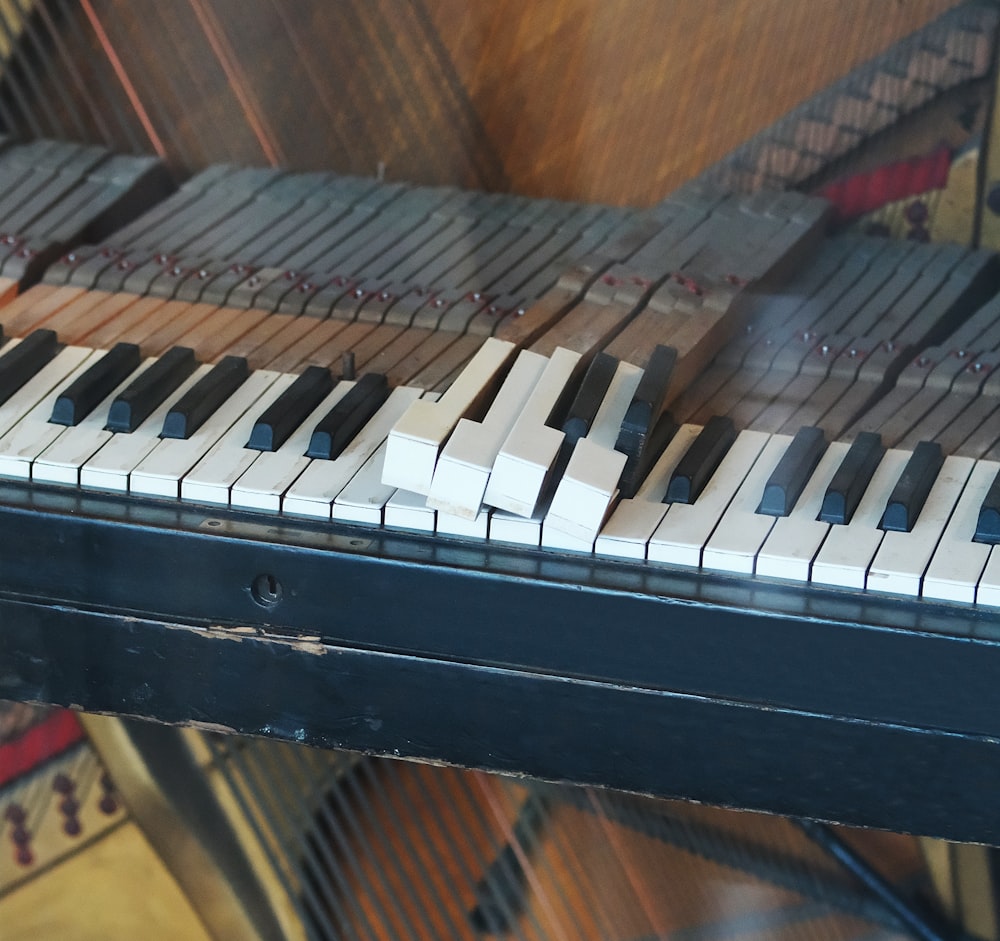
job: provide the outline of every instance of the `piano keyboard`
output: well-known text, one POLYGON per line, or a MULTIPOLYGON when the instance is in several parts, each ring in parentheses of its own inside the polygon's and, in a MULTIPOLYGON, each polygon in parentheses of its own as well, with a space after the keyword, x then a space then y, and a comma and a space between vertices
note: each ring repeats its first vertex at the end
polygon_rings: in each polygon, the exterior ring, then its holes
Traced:
MULTIPOLYGON (((64 663, 51 674, 79 679, 102 657, 152 657, 141 671, 116 666, 114 687, 65 686, 64 701, 174 720, 197 713, 255 733, 480 765, 486 740, 490 767, 661 793, 656 761, 585 767, 593 728, 608 755, 687 728, 662 721, 666 700, 724 708, 740 741, 769 727, 774 761, 807 714, 817 749, 861 733, 887 743, 898 727, 994 734, 989 643, 1000 595, 995 450, 996 260, 986 252, 825 234, 826 205, 795 193, 736 196, 695 184, 642 213, 341 179, 214 168, 98 245, 73 247, 34 285, 0 307, 0 518, 19 537, 4 549, 5 605, 27 606, 54 620, 0 633, 0 650, 14 666, 0 687, 17 698, 51 697, 35 664, 64 663), (284 716, 296 714, 302 689, 317 698, 306 723, 274 729, 270 703, 252 702, 244 676, 283 670, 284 716), (505 757, 511 721, 541 744, 565 693, 574 721, 558 724, 578 761, 547 765, 548 744, 505 757), (907 680, 920 696, 882 693, 896 656, 916 665, 907 680), (453 682, 445 718, 425 692, 453 682), (457 715, 476 727, 476 748, 466 748, 457 715), (535 691, 545 700, 537 714, 518 690, 535 691), (157 678, 164 658, 171 663, 169 690, 157 678), (336 649, 342 671, 315 654, 336 649), (216 686, 240 675, 222 702, 216 686), (951 696, 959 675, 969 695, 951 696), (613 622, 623 642, 606 643, 613 622), (613 712, 627 698, 625 723, 613 712)), ((965 836, 981 832, 943 819, 930 797, 904 819, 885 802, 864 820, 846 799, 820 801, 831 817, 965 836)), ((729 780, 735 742, 713 755, 712 781, 729 780)), ((754 806, 797 812, 786 799, 749 797, 754 806)), ((686 785, 677 791, 728 802, 729 796, 686 785)), ((818 756, 828 776, 843 762, 818 756)))
MULTIPOLYGON (((476 507, 466 518, 481 522, 481 538, 668 564, 981 604, 998 603, 1000 559, 991 545, 973 540, 1000 462, 953 455, 929 464, 917 494, 898 492, 920 475, 924 444, 914 451, 893 448, 834 486, 837 473, 852 466, 848 441, 827 444, 818 428, 803 429, 796 435, 742 430, 724 449, 699 447, 714 430, 688 423, 677 430, 634 496, 615 505, 618 477, 627 457, 612 448, 642 371, 622 363, 607 386, 590 434, 579 439, 542 512, 525 514, 517 525, 510 511, 476 507), (833 522, 820 519, 823 506, 854 491, 854 511, 833 522), (705 480, 693 499, 669 500, 675 481, 705 480), (888 521, 893 506, 906 508, 902 524, 888 521), (706 465, 677 469, 692 455, 706 465), (603 454, 613 463, 601 483, 603 454)), ((325 369, 326 383, 307 400, 290 395, 309 375, 254 369, 183 437, 165 436, 185 400, 199 399, 234 362, 197 365, 183 346, 140 362, 137 348, 122 343, 109 352, 39 343, 52 335, 38 330, 22 341, 10 340, 0 357, 0 381, 9 397, 0 409, 0 475, 32 481, 356 522, 347 507, 369 507, 368 524, 414 528, 444 535, 476 535, 418 493, 395 487, 390 470, 393 434, 409 432, 405 419, 427 390, 403 385, 377 401, 369 418, 327 458, 307 456, 317 429, 360 384, 355 381, 334 382, 325 369), (108 431, 112 418, 151 389, 131 430, 108 431), (6 383, 21 348, 38 348, 28 361, 33 373, 20 385, 6 383), (286 423, 279 438, 250 446, 268 415, 276 428, 286 423), (51 420, 68 402, 81 405, 64 422, 51 420)), ((484 380, 474 359, 451 388, 484 380)), ((538 380, 549 362, 533 354, 522 354, 538 380)), ((446 447, 437 461, 455 481, 446 447)), ((512 428, 515 409, 505 411, 503 428, 512 428)), ((340 426, 326 423, 326 433, 336 436, 340 426)), ((523 382, 516 365, 508 377, 523 382)))
POLYGON ((1000 600, 999 565, 978 521, 998 466, 984 403, 1000 337, 991 285, 997 263, 988 253, 860 238, 818 240, 824 206, 793 193, 736 197, 692 187, 644 214, 351 179, 220 167, 206 171, 102 245, 76 248, 48 270, 46 282, 0 310, 9 340, 0 359, 0 475, 13 479, 503 543, 666 565, 991 605, 1000 600), (939 409, 931 429, 968 432, 932 470, 900 527, 886 524, 887 508, 923 448, 918 428, 939 409), (885 440, 862 462, 852 443, 875 429, 885 440))

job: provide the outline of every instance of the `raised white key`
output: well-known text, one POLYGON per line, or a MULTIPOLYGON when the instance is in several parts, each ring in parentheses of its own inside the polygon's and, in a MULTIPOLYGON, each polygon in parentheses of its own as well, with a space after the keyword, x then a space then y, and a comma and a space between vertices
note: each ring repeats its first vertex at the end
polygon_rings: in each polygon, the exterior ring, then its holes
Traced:
POLYGON ((805 582, 809 581, 811 565, 830 529, 830 524, 818 520, 826 490, 851 446, 843 442, 834 442, 829 445, 789 515, 777 519, 757 557, 755 574, 805 582))
POLYGON ((765 446, 770 435, 746 430, 739 434, 736 440, 694 504, 672 504, 648 543, 648 556, 649 560, 693 567, 701 566, 703 548, 708 541, 733 497, 765 446))
MULTIPOLYGON (((92 351, 78 347, 70 347, 61 351, 41 370, 9 399, 0 406, 0 435, 4 435, 27 416, 43 399, 56 389, 64 387, 68 378, 76 376, 84 359, 88 358, 92 351)), ((45 422, 51 413, 51 406, 48 412, 43 414, 45 422)), ((5 345, 4 350, 11 347, 5 345)))
POLYGON ((598 554, 644 560, 648 541, 668 510, 668 505, 662 502, 668 488, 670 477, 682 457, 701 430, 701 426, 684 424, 676 433, 633 498, 622 500, 615 509, 595 542, 594 549, 598 554))
POLYGON ((977 584, 990 556, 990 546, 973 542, 980 508, 1000 467, 1000 462, 980 461, 974 466, 960 498, 939 542, 923 579, 922 593, 924 597, 968 603, 975 603, 977 584))
MULTIPOLYGON (((53 407, 60 393, 105 352, 76 347, 67 347, 35 379, 39 379, 59 361, 58 371, 62 374, 60 380, 41 397, 36 399, 35 404, 15 422, 0 440, 0 475, 25 479, 30 479, 33 462, 67 427, 49 422, 53 407)), ((1 411, 8 413, 19 397, 19 393, 6 403, 1 411)))
POLYGON ((202 364, 180 386, 131 433, 115 433, 80 469, 80 485, 84 487, 121 492, 129 491, 129 475, 160 442, 159 434, 162 428, 164 418, 174 403, 211 369, 210 365, 202 364))
POLYGON ((542 545, 557 548, 570 548, 575 544, 585 543, 591 549, 617 490, 618 483, 627 459, 625 454, 614 449, 622 421, 643 374, 643 370, 631 364, 620 362, 588 434, 577 442, 564 473, 558 483, 543 525, 542 545), (572 537, 573 543, 554 535, 553 531, 572 537))
POLYGON ((919 596, 922 577, 971 472, 974 462, 973 458, 950 456, 945 461, 918 517, 910 532, 887 532, 869 570, 866 587, 870 591, 886 592, 919 596))
POLYGON ((246 448, 246 444, 257 418, 292 384, 296 377, 289 374, 277 375, 269 373, 272 380, 259 400, 231 426, 227 432, 208 450, 204 456, 181 480, 181 500, 193 502, 228 505, 231 487, 260 454, 258 450, 246 448))
POLYGON ((397 489, 386 503, 383 516, 385 527, 392 528, 416 530, 431 533, 435 533, 436 511, 427 506, 426 496, 401 489, 397 489))
POLYGON ((131 492, 171 498, 179 498, 181 481, 221 438, 249 411, 256 417, 256 406, 280 373, 262 370, 251 374, 226 402, 215 411, 196 432, 186 439, 165 438, 159 441, 148 455, 140 461, 130 475, 129 488, 131 492))
POLYGON ((257 457, 232 485, 230 492, 230 505, 235 506, 277 512, 281 510, 282 497, 285 492, 311 463, 311 459, 306 456, 313 430, 322 419, 355 385, 355 381, 339 381, 334 388, 300 424, 278 449, 272 452, 257 452, 257 457))
POLYGON ((882 458, 850 522, 846 525, 833 525, 813 563, 811 578, 812 582, 862 590, 865 586, 866 575, 885 534, 878 528, 886 503, 910 456, 909 452, 891 448, 882 458))
POLYGON ((386 484, 425 495, 429 492, 440 450, 460 419, 475 407, 515 349, 514 344, 494 338, 489 338, 438 401, 421 400, 414 402, 390 433, 383 475, 386 484))
POLYGON ((422 391, 414 387, 401 386, 393 389, 386 401, 335 460, 313 460, 294 483, 286 492, 282 502, 282 512, 330 519, 334 500, 386 439, 391 429, 412 403, 420 397, 422 391))
POLYGON ((501 447, 489 478, 483 500, 485 504, 528 518, 533 515, 549 471, 555 461, 565 434, 546 423, 578 364, 580 354, 558 347, 553 353, 514 426, 501 447))
POLYGON ((521 351, 482 422, 460 419, 437 461, 427 504, 444 513, 473 520, 478 516, 491 472, 501 447, 512 429, 526 402, 539 380, 548 361, 546 357, 527 351, 521 351))
POLYGON ((773 435, 744 479, 703 550, 702 563, 704 568, 748 574, 753 574, 756 556, 773 527, 776 517, 756 513, 767 482, 793 439, 787 435, 773 435))

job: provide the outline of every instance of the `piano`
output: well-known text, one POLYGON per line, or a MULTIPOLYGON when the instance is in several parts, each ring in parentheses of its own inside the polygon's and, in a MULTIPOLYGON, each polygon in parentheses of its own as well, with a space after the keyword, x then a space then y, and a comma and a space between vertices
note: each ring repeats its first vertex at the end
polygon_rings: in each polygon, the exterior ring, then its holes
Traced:
POLYGON ((0 442, 3 608, 1 696, 315 744, 969 840, 995 839, 987 795, 995 752, 996 550, 972 537, 997 472, 990 377, 996 362, 996 257, 985 251, 826 234, 827 204, 795 193, 732 194, 710 182, 689 186, 644 213, 342 178, 217 167, 205 171, 123 227, 63 253, 38 283, 2 307, 0 442), (488 490, 504 454, 524 470, 526 440, 536 491, 488 490), (953 442, 938 454, 921 437, 922 422, 953 442), (876 421, 886 453, 860 450, 876 421), (848 457, 863 469, 832 486, 848 457))

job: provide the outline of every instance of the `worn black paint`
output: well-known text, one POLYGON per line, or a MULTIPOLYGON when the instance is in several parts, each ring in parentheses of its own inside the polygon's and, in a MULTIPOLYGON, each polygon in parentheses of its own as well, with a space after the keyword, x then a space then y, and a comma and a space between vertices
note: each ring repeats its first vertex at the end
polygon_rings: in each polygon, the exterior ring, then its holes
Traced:
POLYGON ((585 782, 965 839, 1000 842, 1000 822, 991 811, 991 783, 1000 771, 997 612, 780 585, 465 544, 242 516, 8 486, 0 495, 0 696, 51 701, 175 722, 215 722, 244 732, 585 782), (254 602, 249 586, 262 573, 281 583, 281 602, 267 607, 254 602))

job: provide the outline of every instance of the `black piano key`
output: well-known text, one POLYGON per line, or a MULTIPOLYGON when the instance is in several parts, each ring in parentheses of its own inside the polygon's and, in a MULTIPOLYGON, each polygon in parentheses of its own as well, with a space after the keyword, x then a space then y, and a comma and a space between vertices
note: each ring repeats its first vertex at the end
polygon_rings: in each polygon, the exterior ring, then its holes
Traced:
POLYGON ((633 440, 643 440, 651 431, 662 410, 664 400, 677 359, 677 351, 673 348, 658 344, 650 359, 624 417, 620 429, 616 450, 631 453, 626 449, 633 440))
POLYGON ((226 356, 176 402, 165 417, 160 438, 187 439, 197 431, 205 422, 247 379, 249 371, 246 359, 236 356, 226 356))
POLYGON ((334 381, 329 370, 318 366, 309 366, 256 421, 246 447, 263 451, 276 451, 333 388, 334 381))
POLYGON ((580 439, 586 436, 607 392, 618 366, 618 360, 609 354, 602 352, 596 355, 588 368, 582 383, 562 424, 562 430, 566 436, 564 444, 571 447, 580 439))
POLYGON ((676 349, 659 344, 652 354, 620 427, 614 450, 625 454, 627 459, 620 483, 621 493, 637 488, 645 474, 641 469, 649 438, 660 415, 677 357, 676 349))
POLYGON ((736 431, 732 419, 722 416, 714 416, 707 423, 681 459, 671 477, 663 502, 690 504, 694 503, 736 439, 736 431))
POLYGON ((50 422, 70 426, 78 424, 140 365, 140 347, 130 343, 118 343, 59 395, 54 405, 50 422))
POLYGON ((349 392, 333 406, 317 425, 312 434, 306 455, 311 458, 332 460, 336 458, 382 405, 389 395, 387 379, 383 374, 370 373, 363 376, 349 392))
POLYGON ((1000 543, 1000 472, 998 472, 989 489, 979 511, 976 530, 972 541, 994 545, 1000 543))
POLYGON ((57 335, 53 330, 39 329, 34 331, 14 348, 0 356, 0 404, 5 402, 43 368, 55 355, 57 347, 57 335))
POLYGON ((885 531, 907 532, 911 530, 942 467, 944 458, 940 445, 934 442, 919 442, 914 450, 888 500, 880 525, 885 531))
POLYGON ((670 412, 663 412, 647 436, 643 447, 634 461, 629 458, 620 478, 618 488, 621 499, 631 499, 648 475, 656 461, 676 434, 679 424, 670 412))
POLYGON ((879 433, 861 432, 855 439, 833 477, 826 491, 818 519, 831 524, 845 525, 850 522, 885 452, 879 433))
POLYGON ((128 433, 133 432, 159 405, 187 379, 198 365, 192 349, 184 347, 174 347, 161 357, 112 401, 105 430, 128 433))
POLYGON ((766 483, 757 512, 761 514, 782 517, 790 513, 827 448, 827 444, 823 431, 816 427, 804 427, 798 431, 766 483))

